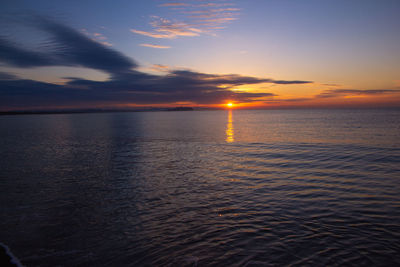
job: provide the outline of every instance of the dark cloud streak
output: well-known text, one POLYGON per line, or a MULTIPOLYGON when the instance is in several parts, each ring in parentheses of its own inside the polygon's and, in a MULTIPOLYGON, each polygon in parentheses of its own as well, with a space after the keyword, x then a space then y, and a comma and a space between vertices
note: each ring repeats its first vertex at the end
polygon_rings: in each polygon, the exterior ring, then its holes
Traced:
POLYGON ((345 96, 350 95, 378 95, 394 93, 399 93, 400 91, 400 90, 392 89, 372 89, 368 90, 350 89, 333 89, 331 90, 327 90, 318 95, 316 95, 316 98, 329 98, 345 96))
POLYGON ((9 73, 4 72, 0 72, 0 80, 15 80, 19 78, 16 75, 9 73))
POLYGON ((104 71, 110 73, 125 72, 137 67, 137 64, 131 59, 117 51, 111 49, 89 38, 83 34, 71 28, 46 18, 40 17, 34 17, 32 26, 36 26, 36 28, 50 34, 51 40, 43 50, 53 51, 46 53, 26 50, 5 39, 0 39, 0 60, 12 66, 28 68, 33 67, 58 66, 77 66, 90 68, 104 71))
POLYGON ((56 59, 49 55, 39 52, 26 50, 17 46, 11 42, 0 37, 0 61, 8 64, 12 66, 25 68, 34 67, 50 66, 59 65, 56 59))

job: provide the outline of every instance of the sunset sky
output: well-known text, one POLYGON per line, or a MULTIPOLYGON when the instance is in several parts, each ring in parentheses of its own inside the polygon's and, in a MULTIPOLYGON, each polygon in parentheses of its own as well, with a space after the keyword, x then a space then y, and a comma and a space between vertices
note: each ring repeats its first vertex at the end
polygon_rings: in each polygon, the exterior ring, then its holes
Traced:
POLYGON ((236 108, 369 106, 373 107, 400 106, 400 0, 306 0, 302 1, 274 0, 204 0, 170 1, 161 0, 125 1, 62 1, 58 0, 40 1, 2 0, 0 6, 0 111, 41 109, 96 108, 162 107, 171 106, 221 107, 232 101, 236 108))

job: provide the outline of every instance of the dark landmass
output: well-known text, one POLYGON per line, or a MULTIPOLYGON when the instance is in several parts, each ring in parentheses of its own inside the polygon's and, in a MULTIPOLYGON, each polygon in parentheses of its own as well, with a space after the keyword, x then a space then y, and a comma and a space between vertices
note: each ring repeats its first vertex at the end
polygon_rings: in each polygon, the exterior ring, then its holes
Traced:
POLYGON ((177 107, 173 108, 157 108, 135 109, 79 109, 57 110, 32 110, 10 111, 0 111, 0 115, 30 115, 51 114, 68 114, 91 113, 101 113, 124 112, 148 112, 171 111, 194 111, 195 109, 191 107, 177 107))
POLYGON ((191 111, 195 110, 191 107, 177 107, 173 108, 167 109, 167 111, 191 111))

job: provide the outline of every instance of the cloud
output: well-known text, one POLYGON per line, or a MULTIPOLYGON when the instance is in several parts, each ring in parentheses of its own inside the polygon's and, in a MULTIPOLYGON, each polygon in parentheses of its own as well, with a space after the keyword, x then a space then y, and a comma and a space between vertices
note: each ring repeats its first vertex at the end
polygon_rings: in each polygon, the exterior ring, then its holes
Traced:
POLYGON ((277 80, 266 78, 262 78, 247 76, 243 76, 235 74, 219 75, 202 73, 185 70, 176 70, 169 73, 170 77, 175 77, 184 78, 183 82, 187 80, 195 81, 197 83, 212 84, 218 86, 226 85, 230 88, 241 85, 250 84, 268 83, 279 84, 300 84, 313 83, 309 81, 291 80, 277 80))
POLYGON ((330 98, 334 97, 353 96, 366 96, 377 95, 388 94, 399 93, 400 91, 400 90, 392 89, 372 89, 368 90, 350 89, 334 89, 330 90, 327 90, 318 95, 314 96, 317 98, 330 98))
POLYGON ((58 84, 22 79, 6 73, 0 74, 0 105, 3 109, 22 109, 44 107, 65 106, 86 107, 118 105, 123 104, 171 104, 181 102, 187 102, 195 104, 219 104, 229 99, 239 102, 250 102, 268 99, 276 95, 270 92, 262 93, 256 93, 237 91, 232 91, 235 87, 250 84, 270 83, 275 84, 298 84, 311 83, 310 81, 292 80, 278 80, 233 74, 211 74, 185 70, 172 70, 166 65, 154 65, 164 71, 164 75, 155 75, 138 71, 136 62, 119 52, 92 40, 83 34, 71 28, 48 19, 38 18, 31 26, 51 35, 49 42, 51 48, 43 52, 32 51, 19 48, 17 44, 4 40, 0 44, 0 60, 7 65, 27 68, 49 66, 82 66, 93 69, 102 70, 110 74, 110 78, 105 81, 96 81, 69 77, 65 84, 58 84))
POLYGON ((242 9, 238 8, 225 8, 221 9, 213 9, 209 11, 215 13, 228 12, 235 11, 239 11, 242 9))
POLYGON ((151 32, 141 31, 139 30, 131 29, 129 30, 133 33, 136 33, 142 35, 155 38, 173 38, 173 36, 168 34, 164 34, 151 32))
MULTIPOLYGON (((82 29, 81 32, 87 36, 94 41, 95 41, 106 46, 112 46, 112 43, 111 43, 105 40, 109 39, 101 33, 89 33, 86 29, 82 29)), ((99 27, 102 28, 104 27, 99 27)))
POLYGON ((318 100, 321 100, 329 98, 340 98, 352 96, 372 96, 385 95, 400 94, 400 89, 371 89, 367 90, 357 89, 329 89, 331 90, 326 90, 319 94, 315 95, 311 97, 303 98, 279 99, 269 99, 263 102, 267 104, 278 104, 302 102, 318 103, 318 100))
POLYGON ((91 68, 104 71, 108 73, 124 72, 137 67, 137 64, 132 60, 119 52, 106 47, 102 44, 95 41, 89 38, 83 34, 69 27, 56 22, 50 19, 34 16, 32 26, 41 31, 50 34, 51 38, 47 43, 47 45, 39 50, 48 52, 42 52, 31 50, 27 50, 7 40, 0 39, 0 61, 16 67, 22 67, 26 68, 33 67, 56 66, 77 66, 91 68))
POLYGON ((169 20, 153 16, 153 20, 151 24, 155 30, 150 32, 133 29, 130 30, 131 32, 155 38, 175 38, 179 36, 198 36, 201 30, 193 27, 185 23, 172 22, 169 20))
POLYGON ((172 47, 168 46, 158 45, 150 44, 140 44, 140 46, 152 48, 164 49, 168 49, 172 47))
POLYGON ((250 102, 262 98, 267 98, 275 95, 271 93, 234 92, 219 86, 223 84, 231 86, 239 85, 246 81, 258 82, 257 80, 242 76, 231 76, 227 77, 187 71, 176 71, 170 72, 166 75, 153 75, 132 71, 134 72, 117 75, 108 81, 95 81, 71 78, 65 85, 59 85, 29 80, 12 80, 0 81, 0 106, 12 108, 40 107, 53 105, 60 106, 75 106, 84 105, 88 107, 108 104, 162 104, 182 102, 189 102, 195 104, 219 104, 229 99, 241 102, 250 102))
MULTIPOLYGON (((23 48, 17 46, 13 43, 7 40, 0 38, 0 61, 1 61, 12 66, 21 67, 32 67, 49 66, 53 66, 59 64, 57 63, 58 59, 55 55, 50 55, 35 51, 30 51, 23 48)), ((65 65, 70 65, 69 63, 65 65)))
POLYGON ((313 98, 293 98, 289 99, 272 99, 264 100, 263 103, 266 104, 281 104, 286 103, 284 104, 291 103, 305 102, 315 99, 313 98))
POLYGON ((327 84, 323 84, 321 85, 332 87, 339 87, 342 85, 338 84, 330 83, 325 83, 327 84))
POLYGON ((94 33, 93 35, 99 39, 100 40, 105 40, 108 38, 103 35, 104 34, 98 33, 94 33))
POLYGON ((153 64, 150 69, 153 71, 160 72, 168 72, 170 71, 170 67, 166 65, 160 64, 153 64))
POLYGON ((13 108, 40 107, 53 105, 60 106, 82 106, 89 107, 105 105, 134 104, 171 104, 179 102, 187 102, 195 104, 219 104, 229 99, 239 102, 253 102, 267 99, 277 95, 269 92, 263 93, 255 93, 229 90, 233 87, 246 84, 254 84, 268 82, 274 82, 274 80, 237 75, 220 75, 208 74, 184 70, 167 71, 167 75, 153 75, 137 71, 132 71, 128 73, 121 73, 113 75, 111 79, 106 81, 96 81, 72 78, 64 85, 58 85, 28 80, 0 81, 1 95, 0 105, 13 108))
POLYGON ((286 85, 291 84, 305 84, 314 83, 310 81, 294 80, 289 81, 285 80, 278 80, 266 79, 267 81, 268 82, 276 84, 282 84, 286 85))
POLYGON ((106 41, 101 41, 103 42, 98 42, 100 43, 106 46, 107 46, 111 47, 112 45, 112 44, 106 41))
POLYGON ((42 18, 38 18, 37 21, 38 28, 52 35, 53 46, 57 48, 56 55, 60 60, 60 63, 65 61, 66 65, 76 65, 101 70, 111 73, 126 71, 136 67, 138 65, 130 59, 119 52, 106 47, 90 39, 71 28, 48 19, 42 18))
POLYGON ((0 80, 15 80, 19 78, 13 74, 4 72, 0 72, 0 80))
POLYGON ((169 8, 173 15, 173 19, 161 18, 153 15, 150 24, 152 28, 150 31, 137 29, 130 29, 131 32, 154 38, 174 38, 186 36, 198 36, 202 34, 216 35, 213 32, 218 29, 223 29, 225 25, 237 19, 241 9, 236 7, 226 7, 235 5, 232 3, 227 3, 221 0, 217 0, 214 2, 199 4, 187 2, 173 2, 161 4, 160 7, 169 8))
POLYGON ((195 22, 200 23, 203 25, 213 25, 213 23, 216 24, 221 24, 225 22, 236 20, 238 18, 230 17, 225 17, 223 18, 204 19, 198 20, 195 22))
POLYGON ((135 104, 171 104, 179 102, 187 102, 195 104, 219 104, 229 99, 239 102, 252 102, 267 99, 276 95, 270 92, 262 93, 256 93, 237 91, 233 91, 229 89, 239 85, 272 82, 274 80, 238 75, 220 75, 208 74, 184 70, 167 71, 167 75, 153 75, 137 71, 114 74, 110 80, 104 81, 96 81, 72 78, 64 85, 59 85, 29 80, 10 80, 0 81, 0 106, 16 109, 54 106, 79 106, 90 107, 106 105, 135 104))

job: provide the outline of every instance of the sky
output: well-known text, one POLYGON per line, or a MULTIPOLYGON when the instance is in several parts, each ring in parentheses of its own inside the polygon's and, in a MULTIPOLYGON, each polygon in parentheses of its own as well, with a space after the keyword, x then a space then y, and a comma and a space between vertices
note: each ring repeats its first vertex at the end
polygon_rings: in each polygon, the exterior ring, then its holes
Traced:
POLYGON ((398 0, 228 0, 147 0, 123 1, 87 0, 83 1, 39 0, 32 1, 2 0, 0 6, 0 111, 51 109, 169 107, 181 106, 204 107, 223 107, 231 101, 235 108, 325 107, 400 107, 400 4, 398 0))

